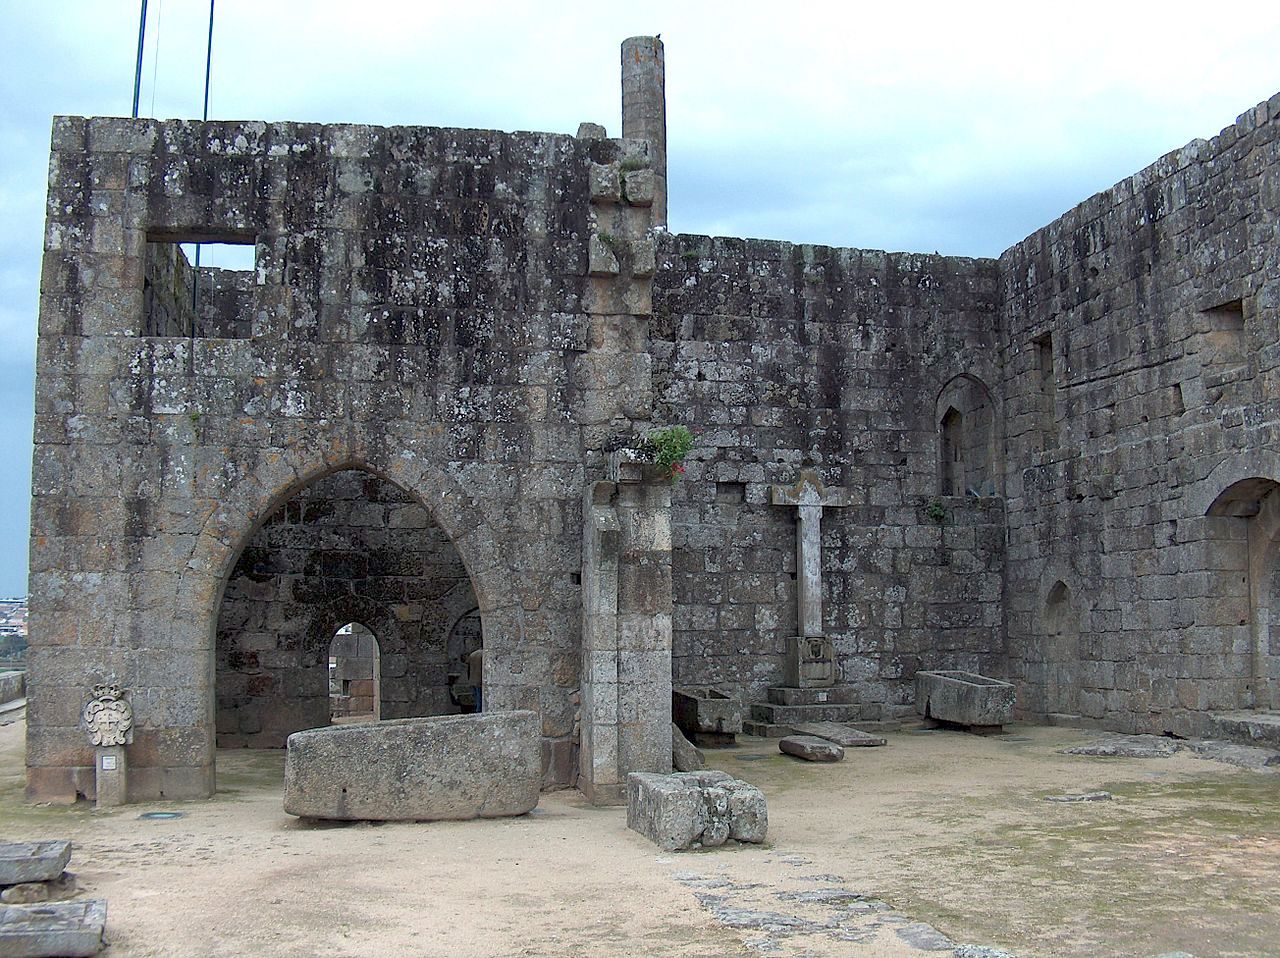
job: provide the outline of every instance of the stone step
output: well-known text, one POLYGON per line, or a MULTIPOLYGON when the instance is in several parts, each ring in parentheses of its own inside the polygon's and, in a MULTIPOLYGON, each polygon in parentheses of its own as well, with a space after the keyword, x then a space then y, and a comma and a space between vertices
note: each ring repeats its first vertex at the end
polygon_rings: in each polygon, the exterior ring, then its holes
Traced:
POLYGON ((768 703, 754 703, 750 706, 751 718, 757 721, 793 726, 800 723, 813 722, 847 722, 856 724, 862 713, 861 706, 854 704, 801 705, 786 706, 768 703))
POLYGON ((1280 749, 1280 711, 1268 710, 1246 710, 1212 714, 1211 721, 1215 737, 1246 745, 1280 749))
POLYGON ((745 735, 767 738, 781 738, 792 734, 792 728, 788 725, 782 725, 748 719, 744 719, 743 730, 745 735))
POLYGON ((858 702, 857 687, 846 685, 837 685, 824 688, 811 688, 771 687, 767 689, 768 704, 786 706, 841 704, 853 704, 858 702))

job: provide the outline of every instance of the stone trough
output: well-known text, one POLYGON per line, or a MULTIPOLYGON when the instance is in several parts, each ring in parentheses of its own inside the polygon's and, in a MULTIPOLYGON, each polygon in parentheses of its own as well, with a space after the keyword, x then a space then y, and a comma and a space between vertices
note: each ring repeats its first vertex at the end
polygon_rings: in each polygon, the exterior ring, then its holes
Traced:
POLYGON ((975 673, 958 670, 941 670, 937 671, 917 671, 916 676, 916 711, 928 720, 964 726, 977 733, 996 731, 1012 720, 1016 691, 1012 684, 975 673))
POLYGON ((406 719, 312 729, 292 734, 287 741, 284 806, 288 814, 315 819, 401 821, 452 820, 514 816, 530 812, 538 803, 541 780, 540 716, 529 710, 478 714, 406 719))
POLYGON ((737 698, 714 687, 680 687, 672 689, 672 717, 683 733, 696 745, 702 747, 728 746, 734 744, 735 736, 743 731, 743 712, 741 704, 737 698))

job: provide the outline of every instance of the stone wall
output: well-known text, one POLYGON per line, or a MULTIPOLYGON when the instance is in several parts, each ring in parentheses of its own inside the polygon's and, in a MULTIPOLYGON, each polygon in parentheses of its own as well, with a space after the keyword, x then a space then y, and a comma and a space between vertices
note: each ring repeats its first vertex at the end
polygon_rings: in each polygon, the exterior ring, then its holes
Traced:
POLYGON ((1003 379, 1009 512, 1008 625, 1011 670, 1025 714, 1060 713, 1117 729, 1186 734, 1207 730, 1207 712, 1269 704, 1280 673, 1264 622, 1276 552, 1269 497, 1279 477, 1277 402, 1280 303, 1280 101, 1279 97, 1248 112, 1210 141, 1197 140, 1084 203, 1003 254, 1003 379))
POLYGON ((381 718, 404 718, 458 712, 450 697, 448 675, 462 671, 462 663, 447 657, 448 636, 458 620, 477 606, 470 581, 455 548, 426 510, 398 487, 360 471, 344 470, 317 481, 276 510, 245 547, 229 579, 219 615, 217 643, 218 747, 282 747, 291 732, 330 724, 329 655, 337 629, 355 621, 373 633, 380 680, 381 718))
MULTIPOLYGON (((864 717, 874 719, 910 708, 912 678, 917 668, 959 668, 1002 674, 1003 630, 1000 602, 1004 565, 1003 506, 999 499, 941 495, 939 398, 959 376, 990 391, 998 382, 998 275, 993 261, 800 246, 785 243, 678 235, 663 237, 654 288, 653 338, 655 422, 687 424, 698 433, 696 449, 673 495, 674 667, 676 684, 714 684, 754 696, 781 682, 786 637, 796 633, 795 510, 769 505, 769 485, 794 483, 802 466, 813 464, 828 485, 847 487, 851 505, 823 512, 824 629, 833 639, 843 681, 860 687, 864 717)), ((994 437, 982 447, 993 457, 1000 447, 994 437)))
POLYGON ((78 724, 82 695, 96 682, 114 679, 127 687, 138 716, 129 783, 136 798, 208 794, 213 786, 215 624, 225 581, 256 528, 297 491, 337 469, 356 466, 394 483, 421 503, 453 544, 470 575, 484 624, 487 699, 493 708, 531 707, 542 714, 549 762, 566 779, 578 681, 580 522, 585 460, 603 470, 603 451, 583 453, 580 397, 595 384, 578 366, 594 357, 580 300, 586 281, 590 166, 621 158, 620 141, 478 130, 67 118, 54 121, 40 321, 32 519, 29 789, 34 798, 69 800, 92 779, 92 756, 78 724), (249 331, 224 327, 222 337, 146 335, 144 293, 148 246, 194 241, 256 244, 249 331))

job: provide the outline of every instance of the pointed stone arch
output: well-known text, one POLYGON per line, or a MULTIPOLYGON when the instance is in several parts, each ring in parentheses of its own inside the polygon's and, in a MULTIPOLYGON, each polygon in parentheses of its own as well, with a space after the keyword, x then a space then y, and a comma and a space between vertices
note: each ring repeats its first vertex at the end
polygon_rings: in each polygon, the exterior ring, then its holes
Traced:
POLYGON ((948 381, 936 396, 933 426, 938 446, 938 486, 941 495, 999 496, 1003 487, 1001 446, 999 438, 999 412, 991 391, 982 380, 968 373, 961 373, 948 381))
POLYGON ((190 683, 202 705, 192 728, 198 737, 191 749, 212 790, 217 724, 216 629, 228 577, 244 547, 272 514, 301 491, 340 470, 359 470, 395 485, 421 505, 449 539, 469 577, 483 624, 484 640, 491 653, 485 663, 487 698, 493 709, 512 708, 523 687, 503 680, 508 655, 521 648, 523 631, 519 600, 506 569, 504 548, 478 501, 450 476, 405 454, 380 463, 336 451, 318 459, 301 451, 275 451, 259 460, 250 474, 210 508, 194 535, 190 558, 178 578, 173 627, 194 636, 191 655, 175 663, 175 683, 190 683))

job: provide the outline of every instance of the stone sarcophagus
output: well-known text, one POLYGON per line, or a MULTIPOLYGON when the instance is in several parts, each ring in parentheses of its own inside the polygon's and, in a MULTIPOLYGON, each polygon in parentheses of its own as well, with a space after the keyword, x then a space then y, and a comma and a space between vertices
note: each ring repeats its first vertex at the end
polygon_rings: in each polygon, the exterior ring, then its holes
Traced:
POLYGON ((538 803, 541 780, 540 719, 531 710, 480 714, 406 719, 312 729, 292 734, 287 743, 284 804, 286 813, 302 817, 339 820, 426 821, 517 816, 532 810, 538 803))
POLYGON ((980 730, 997 728, 1011 721, 1017 692, 1012 684, 975 673, 957 670, 937 670, 916 672, 916 711, 927 719, 961 725, 980 730))
POLYGON ((713 687, 680 687, 672 690, 672 718, 684 734, 695 744, 702 747, 732 745, 736 735, 743 731, 743 712, 741 704, 736 697, 713 687))

